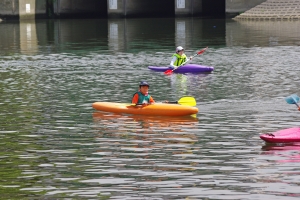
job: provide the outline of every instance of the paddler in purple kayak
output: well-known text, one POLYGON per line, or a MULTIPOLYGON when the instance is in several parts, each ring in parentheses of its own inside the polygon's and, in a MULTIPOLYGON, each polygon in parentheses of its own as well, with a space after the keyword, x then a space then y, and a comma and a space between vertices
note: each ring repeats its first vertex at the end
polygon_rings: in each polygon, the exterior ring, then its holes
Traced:
MULTIPOLYGON (((173 53, 172 59, 170 63, 169 69, 170 67, 170 69, 174 69, 176 68, 187 61, 188 59, 184 52, 184 48, 182 46, 178 46, 177 48, 176 46, 176 51, 174 55, 173 53)), ((192 58, 193 57, 188 58, 191 60, 192 58)))

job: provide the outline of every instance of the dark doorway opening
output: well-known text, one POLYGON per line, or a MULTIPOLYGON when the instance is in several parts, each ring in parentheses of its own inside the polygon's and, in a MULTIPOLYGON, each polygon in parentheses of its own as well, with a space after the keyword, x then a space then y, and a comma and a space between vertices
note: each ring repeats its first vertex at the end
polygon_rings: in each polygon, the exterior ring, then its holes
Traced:
POLYGON ((173 0, 131 0, 126 2, 126 17, 174 17, 175 15, 175 1, 173 0))
POLYGON ((226 14, 226 0, 202 0, 202 15, 207 17, 220 18, 225 18, 226 14))
POLYGON ((59 0, 46 0, 47 2, 47 14, 49 18, 102 18, 106 18, 107 16, 107 0, 72 0, 65 1, 59 0))

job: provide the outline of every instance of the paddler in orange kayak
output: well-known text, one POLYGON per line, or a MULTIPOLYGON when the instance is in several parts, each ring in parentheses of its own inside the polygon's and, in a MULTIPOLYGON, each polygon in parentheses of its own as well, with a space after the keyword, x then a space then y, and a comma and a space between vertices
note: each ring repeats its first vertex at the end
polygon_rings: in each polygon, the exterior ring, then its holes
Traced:
POLYGON ((155 102, 153 98, 148 93, 149 88, 149 84, 145 81, 141 81, 139 85, 139 91, 134 94, 132 100, 132 104, 154 104, 155 102))

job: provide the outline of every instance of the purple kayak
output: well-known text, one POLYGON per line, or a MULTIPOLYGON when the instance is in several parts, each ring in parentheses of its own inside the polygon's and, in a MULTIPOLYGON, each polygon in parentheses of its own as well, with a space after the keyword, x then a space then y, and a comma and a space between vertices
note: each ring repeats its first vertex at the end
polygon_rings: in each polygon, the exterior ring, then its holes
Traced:
MULTIPOLYGON (((196 64, 187 64, 183 66, 182 66, 172 72, 177 73, 199 73, 210 72, 214 70, 214 67, 198 65, 196 64)), ((172 68, 164 66, 148 66, 149 69, 152 70, 160 72, 165 72, 167 70, 172 69, 172 68)))

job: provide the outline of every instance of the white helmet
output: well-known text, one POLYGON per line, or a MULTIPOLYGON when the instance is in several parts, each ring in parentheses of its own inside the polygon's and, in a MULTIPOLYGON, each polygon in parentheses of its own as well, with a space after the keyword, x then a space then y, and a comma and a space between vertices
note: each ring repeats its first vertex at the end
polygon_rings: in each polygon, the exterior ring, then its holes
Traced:
POLYGON ((183 50, 185 49, 181 46, 178 46, 176 49, 176 53, 183 50))

